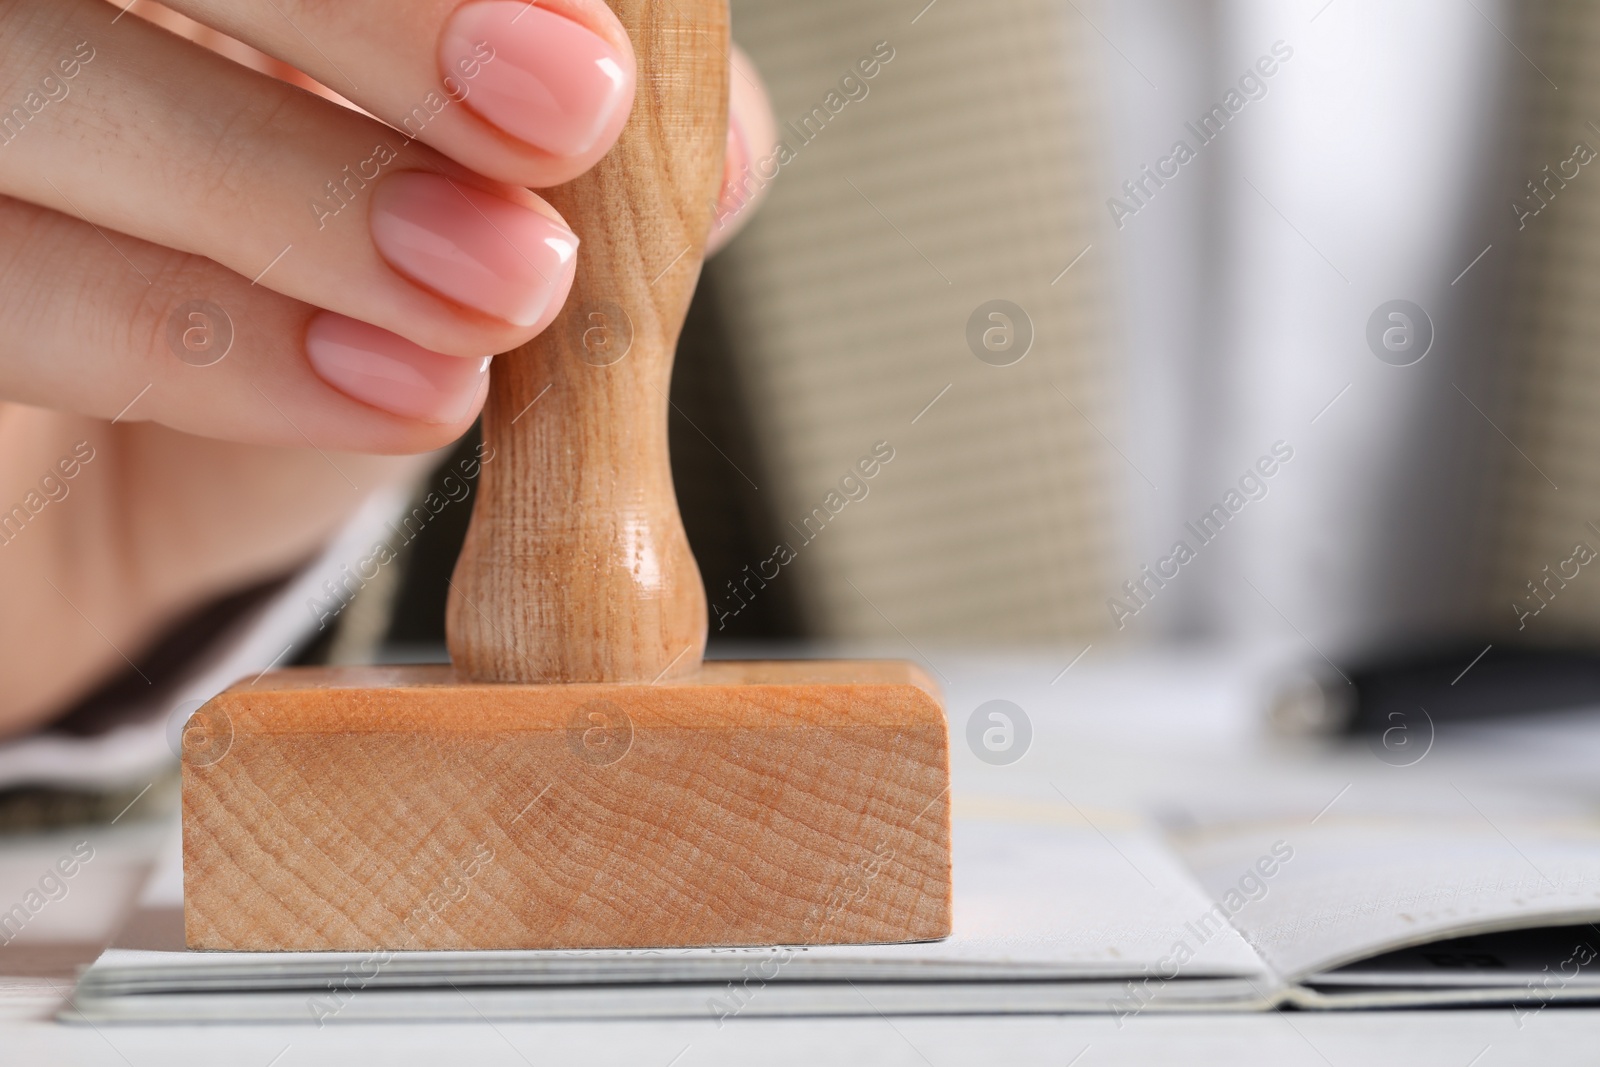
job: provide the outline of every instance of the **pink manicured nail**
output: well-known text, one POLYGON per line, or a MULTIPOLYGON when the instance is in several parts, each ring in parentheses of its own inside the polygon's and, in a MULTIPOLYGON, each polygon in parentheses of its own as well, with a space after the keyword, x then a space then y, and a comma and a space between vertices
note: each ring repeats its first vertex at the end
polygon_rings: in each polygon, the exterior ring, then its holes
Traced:
POLYGON ((373 192, 369 224, 376 248, 394 268, 441 295, 518 326, 533 326, 571 281, 578 239, 568 228, 545 215, 438 174, 423 172, 397 172, 384 179, 373 192))
POLYGON ((631 106, 635 78, 631 63, 602 38, 575 21, 522 0, 478 0, 458 8, 445 27, 439 53, 442 72, 465 90, 464 105, 508 134, 555 155, 574 156, 591 150, 618 114, 631 106))
POLYGON ((428 422, 451 423, 468 414, 484 387, 491 359, 455 357, 432 352, 383 329, 334 313, 322 312, 313 319, 307 331, 306 348, 311 365, 321 378, 348 396, 391 413, 428 422))

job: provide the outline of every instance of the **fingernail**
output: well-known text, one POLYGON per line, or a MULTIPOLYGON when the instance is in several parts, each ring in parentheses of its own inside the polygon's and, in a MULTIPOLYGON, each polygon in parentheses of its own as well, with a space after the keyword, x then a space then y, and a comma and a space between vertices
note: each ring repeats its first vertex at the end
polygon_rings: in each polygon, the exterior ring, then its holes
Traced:
POLYGON ((578 239, 567 227, 539 212, 434 173, 414 172, 392 173, 374 189, 369 222, 374 244, 390 265, 413 280, 450 299, 520 327, 534 325, 571 280, 578 239))
POLYGON ((616 115, 631 105, 634 83, 632 65, 604 39, 575 21, 522 0, 477 0, 458 9, 447 23, 440 46, 440 60, 444 74, 465 87, 464 105, 508 134, 555 155, 572 156, 589 151, 607 130, 616 115))
POLYGON ((383 329, 334 313, 322 312, 313 319, 306 332, 306 352, 313 368, 324 381, 352 398, 394 414, 427 422, 450 423, 462 419, 472 408, 486 384, 491 357, 465 358, 435 353, 383 329))

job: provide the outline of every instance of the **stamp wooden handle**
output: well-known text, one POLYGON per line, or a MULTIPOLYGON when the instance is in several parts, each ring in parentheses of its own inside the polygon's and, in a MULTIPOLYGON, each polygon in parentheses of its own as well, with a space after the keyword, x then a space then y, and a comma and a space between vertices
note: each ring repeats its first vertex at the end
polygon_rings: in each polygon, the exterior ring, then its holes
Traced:
POLYGON ((474 515, 451 585, 446 621, 450 655, 458 671, 476 680, 513 682, 650 681, 689 674, 701 664, 707 626, 705 593, 677 508, 667 451, 668 388, 675 345, 695 286, 722 173, 726 135, 728 0, 609 0, 633 40, 639 70, 635 108, 616 146, 587 175, 544 194, 581 238, 575 281, 561 316, 533 342, 495 359, 484 417, 484 451, 474 515))

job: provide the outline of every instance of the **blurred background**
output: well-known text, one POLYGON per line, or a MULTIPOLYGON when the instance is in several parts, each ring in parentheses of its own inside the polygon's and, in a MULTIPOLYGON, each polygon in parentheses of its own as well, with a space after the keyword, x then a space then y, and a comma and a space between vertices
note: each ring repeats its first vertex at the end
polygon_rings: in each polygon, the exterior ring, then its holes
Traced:
MULTIPOLYGON (((1600 141, 1600 75, 1589 62, 1600 16, 1581 3, 1151 0, 1112 3, 976 0, 873 4, 734 0, 735 35, 769 80, 784 146, 747 177, 769 197, 749 226, 706 270, 673 377, 672 456, 683 511, 713 605, 712 645, 780 639, 878 642, 914 655, 921 645, 1049 646, 1069 653, 1131 641, 1241 644, 1332 666, 1431 648, 1580 644, 1592 634, 1600 590, 1573 556, 1579 544, 1600 548, 1600 467, 1594 459, 1596 245, 1600 186, 1583 163, 1600 141), (729 589, 781 543, 797 557, 752 597, 729 589), (852 500, 839 481, 876 447, 894 455, 852 500)), ((396 589, 369 591, 322 654, 360 659, 438 643, 445 574, 467 515, 460 509, 428 534, 396 589)))

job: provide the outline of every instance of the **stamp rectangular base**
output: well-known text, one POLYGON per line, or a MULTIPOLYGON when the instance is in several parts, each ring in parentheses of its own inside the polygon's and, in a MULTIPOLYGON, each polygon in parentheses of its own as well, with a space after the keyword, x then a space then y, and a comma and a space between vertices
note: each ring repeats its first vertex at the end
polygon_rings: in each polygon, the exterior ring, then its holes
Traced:
POLYGON ((709 662, 693 677, 655 684, 518 685, 459 682, 448 667, 303 668, 276 672, 224 692, 195 714, 183 734, 183 827, 186 941, 192 949, 249 950, 571 949, 896 942, 947 936, 951 905, 948 735, 936 688, 914 664, 882 661, 709 662))

